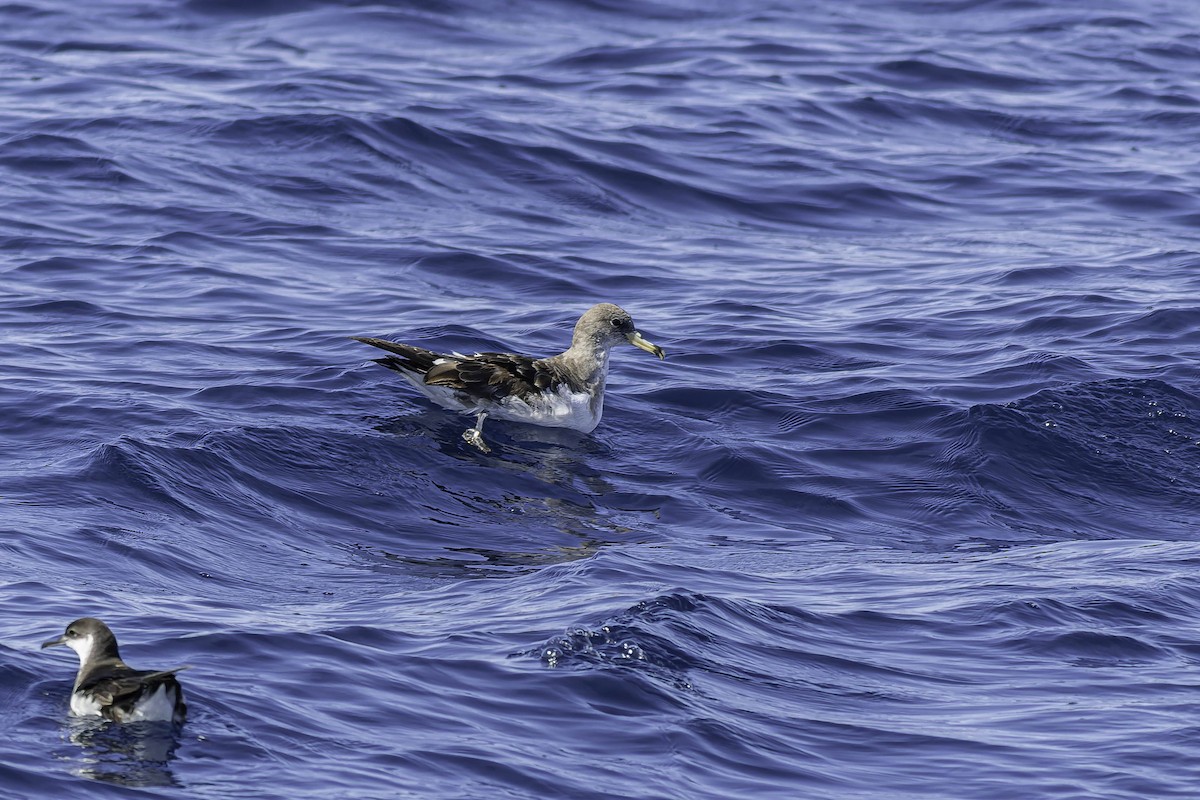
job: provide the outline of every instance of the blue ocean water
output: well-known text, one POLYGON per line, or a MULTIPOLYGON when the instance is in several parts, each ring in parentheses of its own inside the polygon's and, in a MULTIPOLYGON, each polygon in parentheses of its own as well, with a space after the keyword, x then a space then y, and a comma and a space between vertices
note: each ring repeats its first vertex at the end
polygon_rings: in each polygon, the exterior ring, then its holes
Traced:
POLYGON ((34 0, 0 4, 0 598, 0 796, 7 798, 1134 798, 1195 796, 1200 742, 1200 198, 1200 7, 1188 0, 553 0, 337 3, 314 0, 34 0), (624 305, 668 361, 625 347, 614 352, 605 419, 592 435, 489 422, 490 456, 461 442, 466 420, 425 403, 348 336, 375 335, 445 349, 557 353, 580 312, 600 300, 624 305), (37 647, 83 614, 106 619, 138 668, 182 665, 191 718, 179 732, 69 718, 73 655, 37 647))

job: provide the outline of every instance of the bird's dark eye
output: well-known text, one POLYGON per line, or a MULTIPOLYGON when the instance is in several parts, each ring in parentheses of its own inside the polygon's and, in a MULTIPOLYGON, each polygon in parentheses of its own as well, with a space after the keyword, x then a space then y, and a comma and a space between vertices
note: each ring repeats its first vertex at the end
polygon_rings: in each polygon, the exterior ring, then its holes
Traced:
POLYGON ((622 321, 618 318, 613 318, 610 320, 612 327, 621 327, 622 321))

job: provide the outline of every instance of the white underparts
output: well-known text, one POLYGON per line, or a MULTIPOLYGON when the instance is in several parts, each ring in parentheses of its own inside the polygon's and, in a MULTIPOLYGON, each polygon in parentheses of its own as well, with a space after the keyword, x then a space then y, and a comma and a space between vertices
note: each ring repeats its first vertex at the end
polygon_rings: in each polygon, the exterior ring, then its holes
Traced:
POLYGON ((597 373, 592 376, 594 389, 590 392, 572 390, 563 383, 555 389, 523 398, 510 396, 493 403, 464 402, 463 393, 448 387, 425 384, 422 374, 405 370, 400 373, 423 395, 441 407, 468 414, 476 414, 485 410, 490 418, 553 427, 567 428, 586 433, 596 429, 603 414, 604 386, 607 370, 607 353, 603 353, 597 373))
POLYGON ((76 692, 72 694, 70 702, 70 709, 72 713, 77 716, 101 716, 101 705, 95 698, 76 692))
MULTIPOLYGON (((142 695, 130 713, 118 715, 114 718, 120 722, 159 721, 172 721, 175 715, 176 693, 166 685, 160 684, 152 692, 142 695)), ((103 706, 94 698, 81 692, 76 692, 71 695, 70 708, 73 715, 80 716, 101 716, 103 706)))

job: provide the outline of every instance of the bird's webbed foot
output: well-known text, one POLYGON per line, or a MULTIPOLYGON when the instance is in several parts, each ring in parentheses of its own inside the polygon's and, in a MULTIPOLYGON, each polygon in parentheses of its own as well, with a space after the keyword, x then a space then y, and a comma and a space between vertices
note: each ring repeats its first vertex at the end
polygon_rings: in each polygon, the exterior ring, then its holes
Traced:
POLYGON ((463 439, 470 444, 485 454, 491 452, 491 448, 484 442, 482 435, 482 429, 483 423, 487 416, 487 412, 482 412, 478 415, 476 426, 467 430, 463 434, 463 439))

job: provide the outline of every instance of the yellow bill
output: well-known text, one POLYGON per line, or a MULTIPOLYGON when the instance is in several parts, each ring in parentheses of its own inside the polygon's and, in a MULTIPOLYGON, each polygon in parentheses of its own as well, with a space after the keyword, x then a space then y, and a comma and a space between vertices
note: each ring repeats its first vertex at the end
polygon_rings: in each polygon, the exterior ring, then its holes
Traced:
POLYGON ((627 339, 632 345, 655 355, 661 359, 665 359, 665 351, 660 347, 648 341, 641 336, 640 332, 635 331, 627 335, 627 339))

